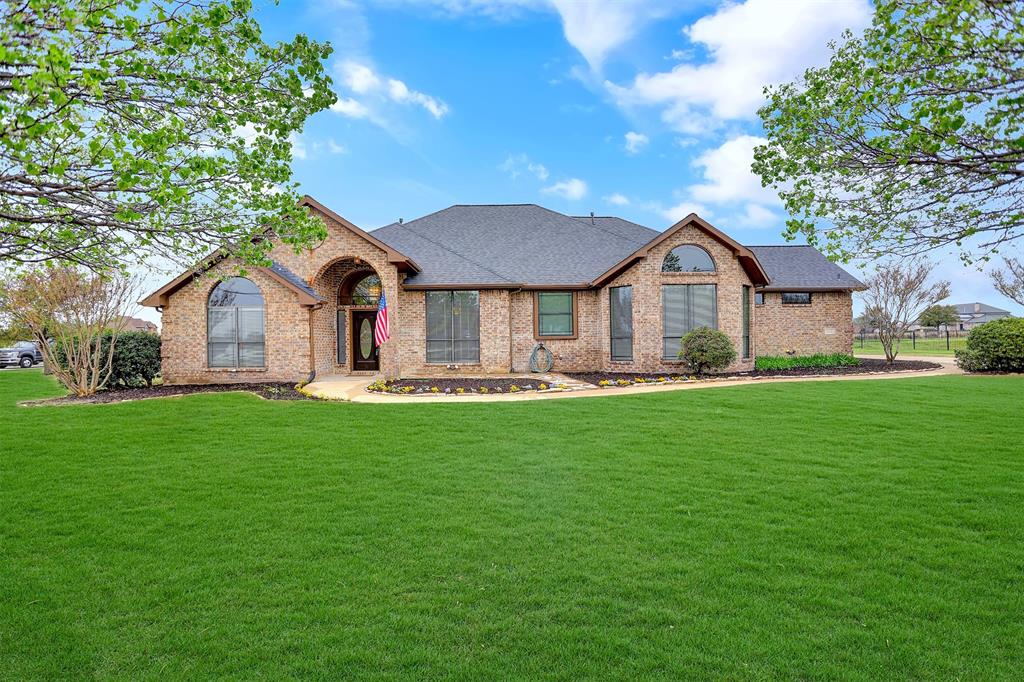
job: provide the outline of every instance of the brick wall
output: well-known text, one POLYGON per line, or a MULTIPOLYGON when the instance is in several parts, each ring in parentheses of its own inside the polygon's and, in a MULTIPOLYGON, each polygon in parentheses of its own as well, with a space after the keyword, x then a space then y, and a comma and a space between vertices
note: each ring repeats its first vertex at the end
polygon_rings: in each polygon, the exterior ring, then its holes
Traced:
POLYGON ((600 325, 599 291, 575 291, 577 315, 577 339, 537 339, 534 328, 535 296, 533 291, 522 291, 512 294, 513 344, 512 369, 517 372, 529 371, 529 359, 533 349, 539 341, 553 354, 553 370, 560 371, 587 370, 599 367, 602 337, 602 329, 600 325))
POLYGON ((257 270, 250 270, 246 276, 259 288, 264 299, 265 369, 243 369, 209 368, 207 361, 207 303, 210 293, 223 277, 237 275, 239 263, 225 260, 216 265, 204 276, 178 290, 170 297, 162 315, 162 373, 165 382, 169 384, 280 381, 297 382, 305 379, 309 372, 309 308, 300 305, 294 292, 257 270))
MULTIPOLYGON (((337 365, 337 332, 336 325, 338 288, 345 275, 355 269, 372 268, 381 279, 393 317, 400 317, 397 268, 387 261, 385 252, 325 215, 321 215, 327 226, 328 236, 319 246, 296 253, 289 245, 276 244, 270 256, 307 282, 326 302, 316 310, 300 305, 294 292, 257 270, 250 269, 249 278, 260 288, 265 304, 266 367, 262 369, 233 370, 207 367, 206 306, 209 293, 220 276, 237 274, 239 263, 224 260, 193 284, 185 287, 171 295, 162 315, 164 333, 163 374, 168 383, 220 383, 242 381, 300 381, 307 378, 310 370, 309 327, 312 313, 315 369, 318 374, 347 373, 351 359, 351 348, 347 353, 347 365, 337 365)), ((398 347, 401 341, 402 325, 391 324, 391 343, 383 345, 380 355, 380 370, 389 376, 398 376, 400 372, 398 347)), ((348 344, 348 333, 341 341, 348 344)))
POLYGON ((338 287, 344 275, 356 266, 372 268, 380 278, 389 306, 391 341, 383 345, 380 352, 380 370, 388 377, 400 376, 399 348, 404 326, 394 322, 400 315, 399 274, 396 266, 388 262, 385 252, 324 214, 320 214, 325 222, 328 232, 327 238, 315 248, 302 250, 298 254, 289 245, 277 244, 272 251, 272 257, 311 285, 327 303, 315 313, 314 327, 315 358, 318 373, 348 373, 351 360, 351 352, 347 353, 348 366, 337 366, 337 341, 336 322, 338 287))
POLYGON ((448 374, 483 373, 507 373, 509 369, 509 292, 505 290, 480 290, 480 363, 460 364, 458 370, 450 370, 443 364, 427 364, 426 359, 426 292, 403 290, 400 294, 401 324, 403 331, 399 347, 400 362, 403 374, 441 376, 448 374))
POLYGON ((780 355, 792 353, 800 355, 822 352, 829 353, 852 353, 853 322, 852 317, 852 295, 848 292, 813 292, 810 305, 782 305, 780 292, 765 292, 763 305, 756 305, 754 311, 755 351, 756 355, 780 355))
MULTIPOLYGON (((650 251, 649 255, 613 280, 599 292, 600 317, 600 366, 609 371, 662 372, 684 371, 681 361, 663 359, 663 345, 662 284, 715 284, 717 288, 717 312, 718 328, 729 336, 738 355, 742 356, 742 285, 751 286, 750 279, 730 249, 695 227, 687 226, 650 251), (633 360, 629 362, 612 362, 610 358, 610 319, 609 288, 624 285, 633 286, 633 360), (685 244, 695 244, 705 249, 715 262, 716 273, 667 273, 660 271, 665 257, 672 249, 685 244)), ((740 358, 728 369, 738 371, 752 368, 753 360, 740 358)), ((754 332, 753 320, 751 316, 751 336, 754 332)), ((753 290, 751 290, 751 307, 753 304, 753 290)))

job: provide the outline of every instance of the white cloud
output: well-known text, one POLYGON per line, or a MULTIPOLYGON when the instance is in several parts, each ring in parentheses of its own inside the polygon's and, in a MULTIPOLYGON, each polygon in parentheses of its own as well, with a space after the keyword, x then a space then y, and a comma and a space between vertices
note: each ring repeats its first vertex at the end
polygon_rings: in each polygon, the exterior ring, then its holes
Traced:
POLYGON ((603 199, 606 203, 618 206, 630 205, 630 201, 628 197, 620 193, 614 193, 603 197, 603 199))
POLYGON ((302 160, 307 159, 308 155, 307 149, 303 138, 297 133, 294 132, 289 135, 289 141, 291 145, 292 156, 297 159, 302 160))
POLYGON ((712 215, 711 205, 720 213, 731 216, 737 226, 755 228, 778 225, 783 219, 771 209, 782 205, 779 197, 772 189, 762 187, 759 178, 750 170, 754 147, 764 142, 763 138, 750 135, 739 135, 728 140, 718 147, 706 150, 692 164, 700 170, 701 180, 688 186, 678 194, 685 199, 676 205, 668 208, 657 207, 657 212, 669 219, 676 221, 693 212, 707 218, 712 215))
POLYGON ((409 89, 404 82, 396 79, 388 79, 388 90, 389 96, 393 101, 402 103, 411 102, 420 105, 432 115, 435 119, 439 119, 448 113, 448 106, 443 102, 433 97, 420 92, 414 91, 409 89))
POLYGON ((756 228, 761 228, 779 225, 782 223, 781 217, 772 211, 758 204, 751 203, 746 205, 743 213, 737 217, 738 224, 745 227, 756 228))
POLYGON ((606 80, 605 85, 622 106, 661 106, 663 120, 676 131, 693 134, 719 127, 723 121, 748 118, 754 115, 763 98, 762 87, 793 79, 810 66, 825 62, 829 54, 828 41, 839 37, 844 29, 860 30, 869 23, 872 11, 869 0, 840 0, 824 3, 820 0, 791 0, 781 7, 776 0, 748 0, 742 3, 727 3, 714 13, 703 17, 683 30, 683 35, 709 55, 705 63, 683 62, 666 72, 637 75, 632 84, 621 86, 606 80))
POLYGON ((413 104, 421 107, 436 119, 443 118, 449 111, 448 105, 439 98, 412 89, 404 82, 398 79, 384 76, 378 73, 368 64, 352 60, 347 60, 335 66, 341 82, 348 90, 360 98, 339 96, 338 100, 331 106, 331 110, 351 118, 366 118, 382 124, 382 118, 373 110, 388 102, 403 104, 413 104))
POLYGON ((571 178, 541 189, 543 193, 558 196, 571 200, 579 200, 586 196, 588 189, 587 183, 579 178, 571 178))
POLYGON ((360 102, 352 98, 347 98, 339 97, 335 103, 330 106, 331 111, 342 115, 351 118, 361 119, 370 117, 370 109, 360 102))
POLYGON ((336 142, 333 138, 329 138, 326 143, 327 150, 332 154, 343 154, 347 153, 347 149, 342 145, 336 142))
POLYGON ((740 202, 744 201, 775 205, 781 202, 774 190, 761 186, 760 178, 751 171, 754 147, 765 142, 764 138, 748 135, 739 135, 728 140, 718 147, 705 151, 694 161, 694 165, 702 170, 703 182, 689 186, 689 193, 697 202, 717 203, 740 202))
POLYGON ((706 219, 712 214, 706 207, 698 203, 690 202, 686 201, 667 208, 661 208, 658 212, 673 224, 681 220, 690 214, 695 213, 706 219))
POLYGON ((594 71, 600 70, 607 55, 616 48, 631 39, 644 24, 657 16, 657 8, 642 0, 591 0, 585 3, 578 0, 551 0, 561 16, 566 40, 579 51, 594 71))
POLYGON ((533 175, 542 182, 547 180, 549 176, 549 171, 543 164, 534 162, 524 153, 518 154, 510 154, 497 168, 507 173, 513 181, 528 172, 533 175))
POLYGON ((364 94, 375 90, 381 87, 381 80, 371 68, 366 65, 351 61, 346 61, 340 65, 339 70, 342 76, 342 80, 349 89, 358 94, 364 94))
POLYGON ((663 17, 675 6, 683 4, 681 0, 385 0, 386 4, 433 7, 451 16, 474 14, 500 20, 512 19, 525 11, 556 11, 561 19, 565 38, 585 59, 593 71, 599 71, 608 55, 634 37, 646 24, 663 17))
POLYGON ((632 131, 630 131, 625 134, 625 148, 628 154, 637 154, 642 148, 648 144, 649 140, 648 136, 644 134, 632 131))

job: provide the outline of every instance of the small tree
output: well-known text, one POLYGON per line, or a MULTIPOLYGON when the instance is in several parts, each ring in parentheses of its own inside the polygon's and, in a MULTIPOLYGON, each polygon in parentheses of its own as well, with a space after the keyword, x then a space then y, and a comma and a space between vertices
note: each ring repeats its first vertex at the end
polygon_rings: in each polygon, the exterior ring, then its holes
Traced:
POLYGON ((90 396, 104 386, 110 377, 117 338, 125 323, 124 313, 134 303, 137 292, 136 280, 119 272, 106 275, 89 274, 73 267, 32 270, 11 278, 4 287, 2 306, 7 313, 30 330, 54 376, 75 396, 90 396), (104 335, 109 335, 109 343, 104 343, 104 335))
POLYGON ((1004 258, 1005 270, 999 269, 992 272, 992 280, 997 291, 1018 304, 1024 306, 1024 262, 1014 258, 1004 258))
POLYGON ((737 356, 736 352, 728 336, 721 331, 705 327, 700 327, 683 336, 681 340, 681 347, 678 357, 684 360, 687 364, 696 374, 701 375, 710 370, 724 369, 734 362, 737 356))
POLYGON ((958 323, 959 319, 956 307, 952 305, 932 305, 923 312, 917 321, 921 326, 928 327, 935 327, 937 331, 942 325, 954 325, 958 323))
POLYGON ((892 363, 898 354, 900 341, 905 335, 914 321, 918 319, 926 308, 949 296, 949 281, 945 280, 929 283, 935 265, 920 258, 882 263, 866 282, 868 289, 863 295, 866 306, 877 319, 879 340, 884 350, 887 362, 892 363))

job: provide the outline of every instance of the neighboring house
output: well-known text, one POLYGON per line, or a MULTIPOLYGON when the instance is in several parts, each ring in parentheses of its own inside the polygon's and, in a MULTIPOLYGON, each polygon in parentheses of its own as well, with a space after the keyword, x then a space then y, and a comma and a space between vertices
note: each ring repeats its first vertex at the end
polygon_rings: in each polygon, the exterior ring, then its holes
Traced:
POLYGON ((685 371, 677 357, 680 336, 702 325, 719 328, 731 338, 739 356, 732 369, 752 369, 754 355, 852 351, 852 291, 863 289, 862 283, 807 246, 743 246, 692 213, 662 233, 615 217, 571 217, 534 205, 457 205, 415 220, 366 232, 307 196, 301 203, 324 218, 329 234, 320 245, 297 254, 287 245, 274 245, 271 266, 248 268, 246 278, 234 277, 239 264, 216 258, 168 283, 141 302, 162 311, 163 376, 168 383, 302 380, 314 375, 382 372, 388 376, 527 371, 531 352, 541 342, 554 354, 554 370, 685 371), (374 349, 372 334, 380 292, 387 294, 391 340, 374 349))
POLYGON ((157 334, 160 333, 156 324, 139 318, 123 316, 123 331, 139 331, 157 334))
POLYGON ((1012 317, 1012 314, 1008 311, 1001 309, 983 303, 973 302, 975 303, 954 304, 957 310, 957 314, 959 318, 958 330, 963 331, 968 331, 981 324, 1006 317, 1012 317))

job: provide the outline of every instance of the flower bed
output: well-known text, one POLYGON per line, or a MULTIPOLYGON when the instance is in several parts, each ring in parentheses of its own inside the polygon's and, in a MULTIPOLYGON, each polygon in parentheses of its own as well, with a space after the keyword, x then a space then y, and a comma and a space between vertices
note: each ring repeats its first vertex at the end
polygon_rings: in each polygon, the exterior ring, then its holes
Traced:
POLYGON ((431 395, 501 394, 564 389, 564 385, 543 383, 536 378, 525 377, 513 378, 462 378, 446 377, 444 378, 406 379, 387 381, 378 381, 370 385, 367 390, 373 392, 406 395, 431 395))
MULTIPOLYGON (((752 370, 747 372, 734 372, 716 373, 702 378, 705 380, 747 378, 825 376, 899 372, 908 371, 923 371, 939 369, 943 366, 934 362, 897 360, 890 365, 881 359, 860 359, 859 364, 854 366, 831 366, 752 370)), ((684 381, 696 381, 702 379, 694 376, 675 373, 632 373, 610 372, 564 372, 566 376, 602 387, 654 384, 684 381)))
POLYGON ((197 385, 159 385, 150 387, 128 388, 120 387, 101 391, 92 396, 84 397, 67 396, 26 402, 25 405, 48 405, 94 403, 111 403, 152 398, 170 397, 202 393, 213 393, 237 391, 249 392, 266 399, 277 400, 308 400, 315 399, 298 390, 295 384, 275 382, 261 383, 209 384, 197 385))

